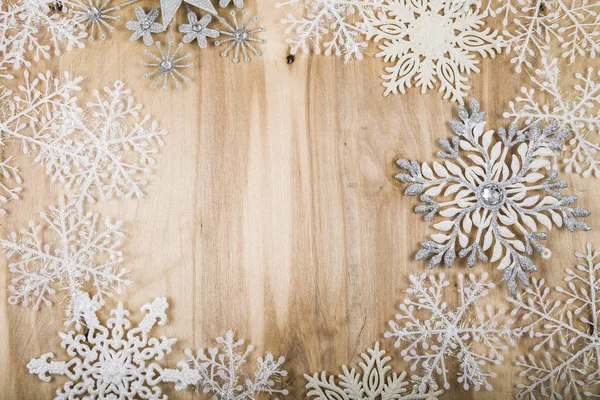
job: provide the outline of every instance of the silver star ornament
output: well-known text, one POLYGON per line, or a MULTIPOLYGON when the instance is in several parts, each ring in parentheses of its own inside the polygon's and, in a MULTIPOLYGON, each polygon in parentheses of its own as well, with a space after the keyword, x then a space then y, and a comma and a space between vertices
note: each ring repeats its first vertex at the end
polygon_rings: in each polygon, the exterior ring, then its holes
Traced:
POLYGON ((166 27, 172 20, 175 14, 182 4, 183 1, 188 4, 199 8, 207 12, 215 15, 217 14, 216 10, 212 4, 210 0, 160 0, 160 5, 162 16, 163 26, 166 27))
POLYGON ((130 30, 134 31, 131 36, 129 41, 134 41, 143 36, 143 41, 146 46, 152 46, 154 42, 152 38, 152 33, 159 33, 164 31, 162 24, 155 22, 155 21, 159 14, 159 8, 152 9, 147 15, 144 11, 142 7, 136 7, 135 12, 138 21, 128 21, 125 26, 130 30))
POLYGON ((185 34, 183 38, 183 43, 189 43, 197 39, 200 48, 207 48, 207 37, 214 38, 219 37, 219 30, 207 28, 212 19, 212 15, 205 15, 199 20, 195 13, 191 11, 188 11, 188 24, 181 24, 179 27, 179 31, 185 34))

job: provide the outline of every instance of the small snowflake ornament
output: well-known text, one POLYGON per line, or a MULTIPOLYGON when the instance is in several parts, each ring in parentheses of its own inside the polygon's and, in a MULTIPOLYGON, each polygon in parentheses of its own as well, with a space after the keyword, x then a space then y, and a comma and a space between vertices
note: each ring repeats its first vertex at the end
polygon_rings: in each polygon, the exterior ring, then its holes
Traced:
MULTIPOLYGON (((573 96, 568 95, 569 91, 565 92, 560 84, 558 63, 557 59, 549 60, 543 56, 541 69, 535 69, 535 75, 530 76, 535 88, 522 88, 523 97, 517 97, 514 102, 509 103, 510 111, 504 113, 504 118, 513 118, 517 123, 522 121, 528 126, 534 123, 548 123, 556 120, 561 126, 569 129, 573 135, 567 142, 566 155, 562 160, 567 173, 575 172, 585 177, 594 176, 600 179, 600 140, 596 139, 600 126, 600 72, 590 67, 582 74, 578 72, 575 76, 577 81, 573 88, 573 96), (544 97, 539 97, 540 92, 544 97)), ((559 169, 556 162, 553 169, 559 169)))
POLYGON ((176 369, 164 369, 156 362, 162 360, 171 350, 177 339, 162 336, 158 338, 149 336, 155 324, 162 325, 166 323, 166 311, 168 304, 165 298, 158 297, 152 302, 141 307, 141 311, 145 314, 143 320, 134 328, 129 320, 129 311, 124 309, 122 303, 110 313, 110 317, 105 325, 101 324, 96 314, 101 306, 86 295, 82 294, 81 304, 85 304, 81 313, 88 333, 79 335, 75 330, 58 334, 62 339, 61 345, 70 357, 69 361, 52 361, 54 353, 45 353, 39 358, 33 359, 26 365, 30 373, 36 375, 43 381, 49 382, 52 375, 64 375, 69 379, 62 388, 57 390, 54 400, 83 398, 88 399, 161 399, 166 400, 167 396, 163 394, 158 384, 186 380, 185 374, 176 369))
POLYGON ((281 22, 286 25, 286 33, 290 36, 285 40, 290 46, 290 54, 294 55, 300 50, 307 54, 312 47, 316 55, 324 51, 325 55, 343 56, 345 61, 355 58, 359 60, 363 59, 363 55, 368 46, 365 36, 367 32, 366 22, 373 11, 380 10, 383 6, 384 0, 286 0, 276 3, 276 7, 293 6, 301 10, 302 18, 297 18, 291 12, 281 22))
POLYGON ((181 24, 178 28, 181 33, 185 33, 183 40, 184 43, 189 43, 197 40, 199 48, 207 48, 207 38, 217 38, 219 35, 219 30, 208 28, 208 24, 212 21, 212 16, 207 14, 199 20, 195 13, 191 11, 188 11, 188 24, 181 24))
POLYGON ((154 21, 158 18, 159 8, 152 9, 147 15, 144 11, 142 7, 136 7, 135 12, 137 21, 130 21, 126 23, 126 27, 133 32, 130 38, 130 41, 134 41, 142 37, 143 41, 146 46, 150 46, 155 43, 152 38, 152 33, 159 33, 164 31, 163 25, 154 21))
POLYGON ((431 388, 426 392, 420 393, 417 387, 408 388, 409 384, 405 379, 407 374, 403 371, 399 376, 395 372, 391 376, 387 376, 392 367, 387 365, 392 357, 384 357, 386 352, 380 349, 377 341, 372 349, 368 349, 366 353, 360 355, 364 361, 359 364, 362 371, 362 375, 353 368, 350 370, 346 365, 342 366, 343 373, 338 375, 338 383, 334 376, 327 377, 326 371, 320 374, 316 373, 312 376, 305 374, 307 394, 308 398, 316 400, 419 400, 435 400, 444 392, 440 390, 435 390, 431 388))
POLYGON ((111 0, 73 0, 74 7, 69 11, 75 15, 76 21, 83 25, 89 32, 88 40, 94 40, 98 35, 102 41, 106 39, 105 28, 110 32, 114 32, 114 27, 108 22, 120 21, 121 17, 112 15, 112 13, 140 0, 130 0, 115 6, 109 6, 111 0))
POLYGON ((391 331, 385 333, 385 337, 395 339, 395 346, 402 349, 400 354, 411 364, 411 370, 419 372, 411 378, 419 383, 418 388, 422 392, 429 388, 438 388, 436 377, 441 376, 445 390, 450 389, 449 367, 451 359, 457 359, 457 381, 467 391, 472 385, 478 392, 482 387, 492 391, 491 378, 495 378, 496 374, 487 368, 487 364, 499 365, 503 360, 502 353, 508 350, 508 344, 514 345, 514 339, 520 335, 518 328, 511 327, 512 321, 505 317, 505 310, 494 311, 489 303, 479 304, 495 286, 489 281, 487 273, 477 276, 471 273, 467 276, 458 275, 458 289, 459 299, 457 307, 451 308, 445 300, 450 283, 443 273, 438 276, 410 275, 411 286, 406 292, 410 295, 400 306, 400 313, 396 315, 396 321, 390 321, 391 331))
POLYGON ((96 213, 84 212, 72 203, 68 204, 61 198, 58 205, 50 207, 49 211, 41 214, 43 225, 31 221, 27 228, 12 233, 5 239, 0 242, 3 251, 10 262, 8 268, 13 277, 8 288, 10 304, 21 304, 32 307, 36 310, 43 306, 52 306, 52 297, 58 292, 67 292, 67 311, 68 323, 78 322, 80 306, 77 302, 81 293, 90 288, 94 293, 93 300, 101 305, 105 296, 111 297, 115 293, 121 293, 122 287, 131 283, 125 277, 126 271, 121 265, 123 258, 120 248, 123 235, 120 221, 114 222, 96 213))
POLYGON ((518 383, 517 399, 545 397, 556 399, 576 399, 600 397, 600 315, 600 250, 592 250, 592 245, 588 243, 585 254, 576 254, 580 261, 574 269, 567 268, 564 278, 567 287, 558 286, 551 290, 543 279, 535 280, 522 296, 507 299, 514 307, 512 314, 520 318, 524 325, 522 331, 537 342, 530 354, 520 356, 517 366, 523 369, 519 376, 528 378, 526 383, 518 383))
POLYGON ((154 77, 151 87, 156 88, 158 82, 162 79, 162 90, 166 91, 168 87, 167 82, 170 77, 177 89, 181 88, 180 80, 185 82, 190 79, 183 75, 179 70, 185 68, 191 68, 194 64, 183 64, 181 62, 191 57, 191 52, 179 57, 178 55, 183 46, 180 42, 173 53, 172 51, 173 43, 172 33, 170 29, 166 52, 164 52, 161 44, 158 40, 156 44, 159 54, 157 55, 148 50, 145 51, 145 54, 152 58, 155 62, 142 62, 140 66, 155 68, 152 72, 143 75, 145 79, 150 79, 154 77))
POLYGON ((378 57, 393 65, 385 68, 386 72, 383 76, 384 95, 403 93, 414 84, 424 93, 439 81, 439 91, 444 93, 444 98, 462 103, 468 89, 466 74, 479 73, 477 55, 494 57, 501 50, 502 44, 498 32, 486 27, 484 20, 487 15, 470 2, 450 0, 385 0, 383 11, 375 12, 366 24, 368 27, 367 38, 373 38, 375 42, 380 42, 378 57))
POLYGON ((234 10, 230 12, 234 25, 229 24, 224 18, 219 17, 220 22, 227 27, 228 31, 219 30, 219 34, 226 36, 227 38, 215 41, 215 45, 218 46, 225 43, 229 43, 227 48, 221 52, 221 57, 226 57, 232 49, 234 50, 233 63, 239 63, 240 49, 243 55, 243 60, 247 63, 251 61, 248 54, 248 50, 252 51, 256 56, 260 56, 261 52, 251 43, 265 44, 265 40, 255 38, 252 36, 256 33, 263 32, 264 28, 251 29, 258 20, 257 15, 246 25, 245 19, 248 11, 243 10, 241 20, 239 24, 234 10))
POLYGON ((256 363, 256 371, 253 376, 245 375, 243 369, 249 354, 254 349, 252 345, 247 346, 245 351, 241 351, 245 340, 235 340, 234 332, 230 330, 216 340, 220 348, 199 349, 196 356, 190 349, 186 349, 186 354, 189 358, 188 362, 179 363, 183 375, 187 380, 180 380, 176 386, 176 390, 184 390, 191 384, 206 393, 211 393, 214 400, 240 400, 253 399, 262 394, 275 394, 288 395, 287 389, 276 389, 275 384, 283 377, 287 376, 287 371, 281 368, 286 359, 282 357, 275 359, 271 353, 267 353, 265 357, 258 357, 256 363))
POLYGON ((471 114, 462 106, 458 107, 461 121, 450 121, 455 135, 451 140, 439 140, 443 151, 438 152, 438 157, 445 159, 444 163, 423 164, 403 159, 396 162, 403 171, 395 177, 408 185, 403 194, 414 196, 419 195, 422 203, 415 208, 415 212, 424 214, 427 222, 439 215, 443 220, 432 225, 439 233, 431 234, 431 241, 424 242, 416 255, 417 260, 430 258, 428 267, 432 268, 443 262, 448 267, 452 266, 457 256, 467 258, 469 267, 474 267, 478 261, 486 263, 491 249, 491 262, 499 261, 498 269, 504 271, 502 280, 507 281, 509 290, 515 296, 517 292, 517 281, 528 286, 527 274, 538 271, 531 257, 534 250, 540 252, 544 258, 550 258, 551 252, 539 242, 547 238, 547 234, 539 229, 566 226, 570 231, 591 229, 588 225, 576 218, 589 216, 589 212, 582 208, 572 208, 577 196, 563 196, 559 190, 567 188, 567 182, 557 179, 557 173, 553 171, 545 174, 537 171, 550 165, 547 158, 560 148, 569 131, 559 129, 555 122, 543 129, 534 123, 526 132, 519 132, 515 123, 511 124, 508 132, 501 128, 497 132, 484 130, 486 113, 479 112, 479 104, 473 100, 470 105, 471 114))

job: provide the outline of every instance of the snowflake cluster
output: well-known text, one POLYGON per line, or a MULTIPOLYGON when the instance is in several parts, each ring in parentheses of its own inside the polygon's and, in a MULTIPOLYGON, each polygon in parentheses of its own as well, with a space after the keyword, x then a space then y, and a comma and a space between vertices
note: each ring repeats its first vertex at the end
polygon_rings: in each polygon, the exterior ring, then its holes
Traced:
POLYGON ((569 134, 566 129, 559 129, 556 121, 542 130, 537 123, 521 133, 513 122, 508 130, 484 131, 485 113, 480 112, 478 102, 472 101, 470 105, 471 114, 462 106, 458 107, 461 121, 450 121, 455 135, 451 140, 445 139, 439 140, 443 151, 438 152, 438 157, 445 159, 444 163, 423 164, 403 159, 396 162, 403 171, 395 177, 409 186, 404 190, 405 195, 419 196, 422 203, 415 208, 415 212, 424 214, 427 222, 438 216, 445 218, 432 226, 441 233, 431 234, 431 241, 424 242, 416 255, 417 260, 430 258, 429 267, 433 268, 443 262, 448 267, 452 266, 458 256, 467 259, 471 268, 479 261, 485 263, 491 250, 490 262, 499 261, 498 269, 504 270, 502 280, 508 282, 508 288, 514 296, 517 292, 517 281, 528 286, 527 274, 538 270, 531 257, 535 249, 546 259, 552 254, 540 241, 547 238, 547 234, 539 229, 566 226, 570 231, 591 229, 586 223, 576 219, 590 215, 586 209, 572 207, 578 197, 562 195, 560 191, 567 187, 567 182, 558 179, 555 170, 545 174, 537 171, 550 165, 549 159, 569 134))
POLYGON ((508 344, 514 345, 514 339, 520 335, 519 329, 511 327, 512 321, 506 317, 504 308, 495 313, 489 304, 484 307, 480 303, 494 286, 486 273, 479 276, 472 274, 465 276, 458 274, 458 306, 454 308, 449 307, 445 294, 450 283, 442 272, 439 277, 422 275, 410 275, 411 286, 407 291, 409 296, 400 307, 400 313, 396 315, 396 321, 390 321, 391 331, 385 333, 385 337, 395 339, 395 347, 402 347, 401 354, 405 360, 411 363, 411 370, 419 372, 411 378, 417 381, 421 392, 429 388, 438 388, 436 376, 441 376, 445 390, 451 388, 449 375, 450 360, 455 358, 458 365, 457 380, 466 391, 472 386, 477 390, 484 386, 487 390, 492 390, 490 379, 497 376, 485 366, 489 364, 499 365, 503 360, 502 352, 508 350, 508 344))
POLYGON ((557 286, 552 292, 543 279, 538 281, 534 279, 531 287, 527 289, 524 295, 517 298, 508 298, 514 308, 512 313, 523 321, 523 332, 537 341, 532 353, 520 356, 517 366, 522 368, 521 376, 527 378, 527 383, 519 383, 517 399, 544 397, 555 399, 569 398, 598 397, 600 388, 600 250, 595 250, 588 242, 586 254, 575 254, 581 260, 574 269, 567 268, 564 279, 567 287, 557 286))
POLYGON ((300 8, 302 15, 299 19, 290 13, 281 22, 286 25, 286 33, 290 36, 285 40, 290 46, 290 52, 293 56, 300 50, 306 53, 313 47, 315 54, 320 54, 323 50, 325 55, 343 56, 346 61, 355 58, 361 60, 368 46, 365 36, 367 32, 366 23, 369 16, 375 11, 383 8, 384 0, 285 0, 276 3, 276 7, 290 6, 300 8))
POLYGON ((346 365, 342 366, 343 373, 338 375, 338 384, 334 376, 327 377, 326 371, 320 374, 316 373, 312 376, 305 374, 307 397, 316 400, 328 400, 332 399, 345 400, 374 400, 378 399, 387 400, 436 400, 444 391, 430 388, 425 392, 419 392, 417 387, 413 387, 410 392, 407 387, 410 383, 405 380, 407 373, 403 371, 400 375, 393 373, 391 377, 386 375, 393 368, 387 364, 391 361, 391 357, 384 357, 386 352, 380 349, 379 342, 376 342, 373 349, 368 349, 367 353, 360 354, 364 361, 359 364, 362 371, 362 375, 353 368, 350 370, 346 365))
MULTIPOLYGON (((504 118, 512 118, 517 122, 523 121, 528 127, 535 123, 549 123, 556 120, 563 127, 568 128, 572 135, 568 142, 566 155, 562 160, 568 173, 573 172, 581 174, 585 177, 594 176, 600 179, 600 160, 597 155, 600 150, 600 142, 594 139, 595 135, 600 129, 600 119, 597 115, 600 111, 600 71, 596 71, 589 66, 584 74, 578 73, 574 77, 578 80, 573 88, 574 96, 568 90, 566 93, 559 80, 560 74, 557 59, 549 60, 543 56, 542 61, 542 68, 535 71, 535 76, 530 76, 535 88, 522 88, 523 97, 517 97, 514 102, 509 103, 510 111, 504 113, 504 118)), ((559 169, 555 162, 554 169, 559 169)))
POLYGON ((275 359, 271 353, 267 353, 264 358, 259 356, 256 361, 256 370, 253 376, 244 373, 243 369, 249 354, 254 349, 252 345, 247 346, 244 352, 240 351, 244 343, 243 339, 235 340, 234 332, 230 330, 216 340, 220 348, 199 349, 196 355, 189 349, 185 350, 190 361, 179 363, 186 380, 179 381, 176 386, 176 390, 184 390, 191 384, 206 393, 212 393, 213 399, 224 400, 239 400, 252 399, 261 394, 275 394, 288 395, 287 389, 277 389, 274 385, 287 375, 287 371, 281 368, 286 359, 282 357, 275 359))

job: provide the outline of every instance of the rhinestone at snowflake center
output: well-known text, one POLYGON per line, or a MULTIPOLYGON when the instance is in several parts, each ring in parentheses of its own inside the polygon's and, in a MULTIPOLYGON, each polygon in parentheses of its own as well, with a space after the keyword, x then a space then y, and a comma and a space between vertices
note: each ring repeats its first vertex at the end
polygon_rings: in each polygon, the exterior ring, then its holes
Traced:
POLYGON ((408 32, 410 41, 413 46, 414 51, 427 58, 432 60, 436 60, 442 57, 452 47, 451 39, 455 35, 447 17, 443 15, 429 11, 423 14, 409 27, 408 32))
POLYGON ((496 209, 499 208, 504 204, 506 197, 506 191, 502 186, 495 182, 488 182, 480 186, 478 193, 478 197, 486 208, 496 209))
POLYGON ((237 29, 234 34, 234 38, 235 42, 240 43, 247 41, 249 37, 249 34, 247 30, 245 29, 237 29))
POLYGON ((87 19, 91 21, 97 21, 101 18, 102 14, 102 10, 98 7, 96 6, 92 6, 87 10, 86 15, 87 19))
POLYGON ((102 381, 111 384, 118 384, 124 381, 124 379, 128 374, 129 368, 127 368, 122 359, 118 358, 112 358, 103 361, 100 366, 99 370, 102 381))

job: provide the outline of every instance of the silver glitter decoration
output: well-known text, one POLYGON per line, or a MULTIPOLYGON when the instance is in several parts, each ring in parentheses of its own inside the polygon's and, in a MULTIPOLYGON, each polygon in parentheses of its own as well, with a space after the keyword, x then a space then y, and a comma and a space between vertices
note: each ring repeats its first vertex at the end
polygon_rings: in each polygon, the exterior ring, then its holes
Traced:
POLYGON ((185 33, 183 40, 184 43, 189 43, 195 40, 197 40, 199 48, 207 48, 207 37, 214 38, 219 37, 219 31, 215 29, 207 28, 212 19, 212 15, 205 15, 199 20, 194 12, 188 9, 188 24, 181 24, 178 28, 181 33, 185 33))
POLYGON ((457 256, 467 259, 468 267, 473 267, 479 262, 486 263, 491 249, 491 262, 499 261, 498 269, 503 270, 502 280, 507 282, 511 294, 517 295, 517 280, 528 286, 528 274, 538 269, 530 257, 536 250, 545 258, 550 258, 551 252, 539 242, 547 238, 547 233, 540 231, 540 225, 548 229, 565 225, 570 231, 591 229, 588 225, 576 219, 590 215, 586 209, 570 207, 577 201, 577 196, 563 196, 559 190, 567 188, 567 182, 557 179, 557 173, 545 170, 551 165, 548 158, 560 149, 569 132, 555 122, 542 129, 535 123, 527 130, 521 132, 513 122, 508 131, 503 130, 484 132, 485 113, 479 112, 479 104, 473 100, 470 106, 471 114, 462 106, 458 108, 461 121, 450 121, 456 137, 439 141, 443 149, 437 156, 446 160, 443 164, 435 162, 431 165, 403 159, 397 161, 398 166, 405 171, 396 175, 397 180, 409 184, 403 194, 414 196, 419 195, 422 203, 415 208, 415 212, 424 214, 427 222, 439 215, 444 219, 432 226, 441 233, 431 234, 431 241, 424 242, 416 255, 417 260, 428 258, 430 269, 443 262, 448 268, 452 266, 457 256))
POLYGON ((220 55, 225 58, 234 47, 233 63, 239 63, 239 58, 240 48, 244 57, 244 61, 247 63, 251 61, 247 49, 250 49, 256 56, 260 56, 261 52, 252 45, 251 42, 262 44, 265 44, 264 40, 252 37, 253 34, 264 31, 264 28, 251 29, 254 24, 258 21, 258 16, 254 17, 246 27, 245 22, 247 11, 243 11, 241 19, 238 24, 235 11, 230 12, 234 25, 229 24, 224 18, 219 17, 219 21, 228 28, 228 31, 219 30, 220 34, 227 36, 226 39, 214 41, 216 46, 230 42, 228 46, 220 55))
POLYGON ((233 3, 237 8, 241 8, 244 6, 244 2, 243 0, 220 0, 219 3, 219 7, 224 8, 226 7, 233 1, 233 3))
POLYGON ((75 20, 84 26, 86 30, 90 30, 88 40, 94 40, 97 33, 102 40, 106 39, 105 29, 112 32, 116 29, 108 23, 112 21, 120 21, 120 16, 115 16, 110 14, 140 0, 130 0, 115 6, 108 7, 111 0, 107 0, 101 3, 101 0, 81 0, 75 0, 72 4, 73 8, 68 11, 75 14, 75 20))
POLYGON ((130 21, 126 23, 126 27, 130 30, 134 31, 130 37, 130 41, 134 41, 143 36, 143 41, 146 46, 151 46, 154 42, 152 38, 152 33, 159 33, 164 31, 164 28, 162 24, 155 22, 159 14, 159 8, 152 9, 147 15, 144 11, 142 7, 136 7, 135 12, 138 21, 130 21))
POLYGON ((171 55, 173 43, 172 31, 170 28, 169 33, 169 39, 167 43, 167 49, 166 54, 163 50, 160 42, 155 42, 159 52, 159 55, 154 55, 151 51, 147 50, 144 52, 156 61, 154 62, 142 62, 141 65, 145 67, 155 67, 154 71, 144 75, 144 79, 149 79, 154 76, 156 76, 151 86, 154 89, 162 76, 163 83, 162 86, 162 90, 167 90, 168 84, 167 86, 168 77, 171 77, 176 87, 181 89, 180 78, 183 82, 190 80, 180 72, 178 70, 182 68, 189 68, 193 67, 193 64, 180 64, 180 62, 191 57, 190 52, 180 57, 176 57, 183 46, 180 42, 177 46, 175 50, 171 55))
POLYGON ((172 21, 175 14, 182 4, 182 2, 196 7, 207 12, 212 14, 217 15, 216 9, 215 9, 210 0, 160 0, 160 6, 162 15, 163 25, 165 28, 172 21))

